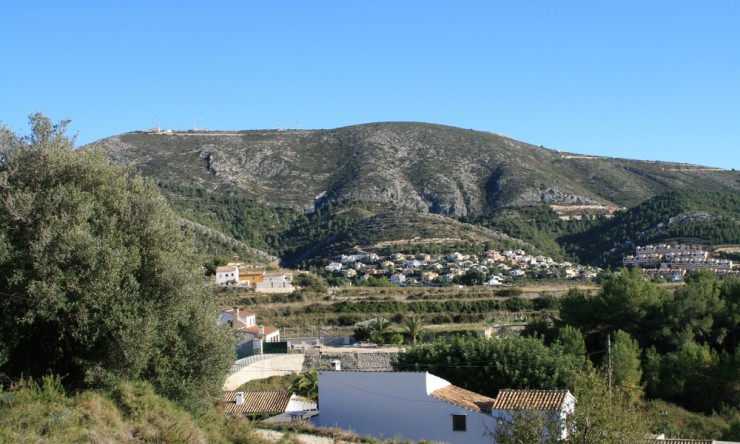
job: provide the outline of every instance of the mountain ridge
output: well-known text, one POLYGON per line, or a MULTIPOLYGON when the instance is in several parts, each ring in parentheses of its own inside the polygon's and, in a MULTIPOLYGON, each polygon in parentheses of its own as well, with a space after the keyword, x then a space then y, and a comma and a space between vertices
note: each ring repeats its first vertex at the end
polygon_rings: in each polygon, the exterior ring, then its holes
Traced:
POLYGON ((740 175, 734 171, 671 162, 641 161, 568 153, 535 146, 496 134, 433 124, 406 122, 385 122, 356 125, 328 130, 256 130, 229 132, 132 132, 106 138, 89 145, 107 150, 112 161, 134 167, 158 181, 206 189, 213 192, 248 196, 270 205, 310 211, 329 202, 363 201, 394 205, 437 214, 456 216, 493 213, 505 207, 536 204, 581 205, 602 205, 608 207, 630 207, 658 194, 675 189, 692 188, 740 191, 740 175))

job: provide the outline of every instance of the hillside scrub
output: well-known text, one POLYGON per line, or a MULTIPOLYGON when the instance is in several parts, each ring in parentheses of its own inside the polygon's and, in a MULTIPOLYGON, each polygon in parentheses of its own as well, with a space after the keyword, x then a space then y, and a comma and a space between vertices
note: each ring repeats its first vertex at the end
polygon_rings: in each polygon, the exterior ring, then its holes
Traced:
POLYGON ((211 408, 196 416, 156 394, 151 384, 140 382, 125 382, 110 392, 83 391, 73 395, 65 393, 59 377, 45 376, 37 382, 26 379, 20 380, 0 394, 0 442, 56 442, 63 443, 114 442, 137 444, 154 442, 201 443, 240 443, 266 444, 254 430, 249 422, 241 417, 227 417, 211 408))
POLYGON ((205 284, 191 240, 183 235, 177 218, 152 183, 131 172, 109 165, 104 153, 91 149, 73 150, 73 141, 65 136, 66 122, 54 125, 42 114, 31 115, 32 134, 18 137, 5 126, 0 127, 0 310, 0 372, 12 380, 23 376, 37 378, 50 373, 64 375, 63 383, 69 388, 110 387, 127 380, 148 380, 159 393, 193 410, 205 409, 219 392, 225 374, 233 358, 233 340, 229 330, 216 325, 217 310, 209 287, 205 284))

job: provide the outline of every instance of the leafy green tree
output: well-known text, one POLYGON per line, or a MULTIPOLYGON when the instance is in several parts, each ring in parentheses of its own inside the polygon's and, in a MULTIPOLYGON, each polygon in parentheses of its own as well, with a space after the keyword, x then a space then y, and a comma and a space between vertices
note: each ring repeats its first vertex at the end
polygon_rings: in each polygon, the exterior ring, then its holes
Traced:
POLYGON ((17 136, 6 127, 0 127, 0 310, 0 343, 4 344, 7 359, 0 368, 11 379, 23 375, 36 377, 51 373, 64 376, 66 385, 74 387, 118 384, 122 380, 148 379, 160 393, 192 409, 209 406, 211 398, 219 393, 225 374, 235 355, 230 330, 217 326, 212 293, 204 282, 191 240, 185 237, 175 216, 153 184, 132 173, 110 165, 104 153, 93 149, 73 150, 74 141, 65 136, 66 122, 54 125, 40 113, 29 116, 33 132, 27 136, 17 136))
POLYGON ((667 291, 647 281, 637 267, 629 270, 623 269, 617 274, 605 281, 594 303, 594 308, 593 316, 603 333, 621 329, 638 338, 645 338, 653 328, 652 319, 660 309, 663 300, 669 297, 667 291))
POLYGON ((554 345, 561 348, 565 354, 570 355, 581 361, 584 369, 589 368, 590 364, 584 338, 580 331, 577 328, 567 325, 558 330, 557 336, 554 342, 554 345))
POLYGON ((715 341, 721 345, 724 351, 737 354, 736 350, 740 347, 740 278, 736 277, 728 277, 723 280, 720 287, 720 297, 724 303, 724 310, 717 314, 713 328, 715 341))
POLYGON ((641 357, 641 350, 637 342, 627 333, 621 330, 617 330, 613 335, 613 339, 611 347, 611 356, 613 379, 615 387, 620 387, 626 392, 634 396, 641 397, 642 393, 642 388, 640 384, 642 376, 641 357))
POLYGON ((458 284, 469 286, 482 285, 485 281, 485 274, 477 270, 470 268, 463 275, 455 277, 453 281, 458 284))
POLYGON ((577 328, 567 325, 557 331, 558 332, 555 343, 562 347, 565 353, 578 356, 586 356, 586 348, 583 336, 577 328))
POLYGON ((671 297, 665 299, 663 305, 660 321, 659 348, 665 351, 675 351, 687 343, 693 341, 718 345, 724 340, 725 332, 714 330, 715 318, 719 319, 725 311, 725 303, 720 296, 720 283, 713 273, 707 270, 703 270, 687 278, 686 285, 676 289, 671 297))
POLYGON ((549 444, 562 442, 559 436, 559 432, 561 428, 555 413, 547 412, 537 412, 526 410, 514 412, 511 416, 499 418, 495 429, 486 431, 485 434, 493 439, 494 444, 549 444))
POLYGON ((296 286, 301 287, 312 292, 317 293, 323 294, 328 291, 328 287, 326 281, 322 278, 318 276, 312 274, 306 273, 301 273, 292 278, 292 284, 296 286))
POLYGON ((701 345, 690 341, 679 350, 661 355, 651 349, 646 355, 646 384, 649 397, 659 397, 665 400, 679 403, 692 410, 707 412, 720 410, 725 406, 740 406, 740 374, 737 370, 740 366, 740 359, 737 353, 731 354, 724 351, 718 353, 706 344, 701 345))
POLYGON ((547 348, 541 339, 515 336, 506 336, 489 339, 471 336, 457 336, 450 339, 439 339, 430 343, 419 344, 400 354, 393 366, 397 371, 427 371, 466 389, 489 396, 495 396, 500 388, 553 389, 567 388, 572 382, 575 372, 582 366, 576 357, 564 354, 560 348, 547 348))
POLYGON ((365 285, 369 287, 396 287, 397 285, 391 282, 388 278, 384 276, 377 277, 370 276, 365 284, 365 285))
POLYGON ((583 291, 572 287, 562 298, 560 302, 560 317, 566 324, 587 330, 594 328, 593 316, 594 310, 594 304, 595 298, 583 291))
POLYGON ((212 276, 216 274, 216 270, 219 266, 223 266, 227 264, 228 260, 224 257, 215 257, 205 262, 204 266, 205 270, 205 274, 208 276, 212 276))

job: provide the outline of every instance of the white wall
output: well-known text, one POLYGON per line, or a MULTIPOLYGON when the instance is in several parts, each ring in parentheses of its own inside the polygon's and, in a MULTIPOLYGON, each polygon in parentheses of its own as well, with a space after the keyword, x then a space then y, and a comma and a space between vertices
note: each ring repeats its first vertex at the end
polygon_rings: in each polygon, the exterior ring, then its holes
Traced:
POLYGON ((276 357, 256 362, 228 376, 223 386, 223 390, 232 390, 249 381, 257 379, 263 379, 272 376, 280 376, 294 373, 298 373, 302 371, 304 356, 303 354, 289 354, 285 355, 277 355, 276 357))
MULTIPOLYGON (((221 312, 219 319, 219 325, 223 325, 228 323, 228 321, 232 321, 236 319, 235 313, 225 312, 221 312)), ((240 313, 240 318, 241 322, 245 323, 246 327, 254 326, 256 323, 256 316, 252 315, 246 316, 240 313)))
POLYGON ((287 407, 286 408, 286 412, 292 412, 308 410, 316 410, 317 406, 316 402, 304 400, 297 399, 297 395, 293 394, 290 399, 287 407))
POLYGON ((427 394, 427 386, 430 392, 448 385, 447 381, 426 373, 372 372, 339 372, 321 371, 319 375, 319 426, 338 427, 381 439, 402 438, 416 440, 422 439, 460 444, 490 444, 492 439, 483 436, 484 431, 495 426, 494 418, 485 414, 468 410, 439 400, 427 394), (467 432, 452 432, 452 414, 467 414, 467 432))
POLYGON ((226 271, 216 272, 216 284, 222 284, 230 282, 239 282, 239 271, 237 267, 234 271, 226 271))

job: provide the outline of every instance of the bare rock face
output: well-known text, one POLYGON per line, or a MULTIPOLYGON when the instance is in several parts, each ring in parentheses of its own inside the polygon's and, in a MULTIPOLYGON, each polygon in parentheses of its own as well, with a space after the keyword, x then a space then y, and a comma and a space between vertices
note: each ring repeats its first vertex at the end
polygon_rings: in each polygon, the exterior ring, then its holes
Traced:
POLYGON ((269 204, 307 210, 331 202, 350 200, 376 202, 449 216, 460 216, 487 213, 506 206, 536 204, 630 206, 662 192, 682 187, 738 191, 737 173, 730 171, 682 168, 672 168, 672 164, 570 155, 526 144, 495 134, 421 123, 378 123, 328 130, 212 132, 127 133, 94 143, 107 150, 113 162, 134 167, 158 181, 248 196, 269 204))

